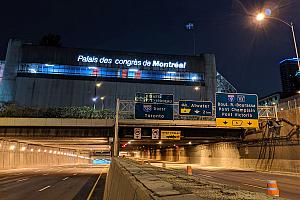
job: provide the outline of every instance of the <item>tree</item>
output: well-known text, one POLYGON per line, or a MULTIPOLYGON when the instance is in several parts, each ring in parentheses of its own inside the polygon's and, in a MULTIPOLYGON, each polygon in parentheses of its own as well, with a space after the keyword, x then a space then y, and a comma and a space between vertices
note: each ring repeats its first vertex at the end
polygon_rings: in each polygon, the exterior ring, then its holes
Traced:
POLYGON ((54 46, 58 47, 62 45, 61 40, 61 36, 56 34, 49 33, 49 34, 43 36, 40 41, 39 44, 43 46, 54 46))

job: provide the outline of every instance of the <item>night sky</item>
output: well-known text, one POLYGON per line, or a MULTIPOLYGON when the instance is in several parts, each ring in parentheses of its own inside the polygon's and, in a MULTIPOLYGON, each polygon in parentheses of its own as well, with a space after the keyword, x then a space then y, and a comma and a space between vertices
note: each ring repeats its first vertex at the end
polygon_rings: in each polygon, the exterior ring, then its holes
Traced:
POLYGON ((52 33, 61 35, 63 46, 115 50, 189 55, 193 55, 193 34, 185 29, 185 24, 190 21, 194 22, 196 27, 197 47, 197 53, 207 52, 216 54, 217 70, 231 82, 240 92, 251 93, 256 93, 261 96, 281 90, 279 68, 279 62, 285 58, 295 57, 292 40, 291 29, 287 26, 269 19, 260 26, 254 23, 249 14, 255 13, 262 7, 272 8, 272 15, 289 22, 293 21, 299 45, 300 45, 300 0, 276 0, 270 1, 244 0, 240 3, 236 0, 153 0, 149 1, 133 0, 109 0, 105 1, 97 0, 50 0, 28 0, 24 1, 8 0, 1 3, 0 20, 1 24, 0 39, 0 58, 4 60, 8 39, 15 38, 37 43, 44 34, 52 33))

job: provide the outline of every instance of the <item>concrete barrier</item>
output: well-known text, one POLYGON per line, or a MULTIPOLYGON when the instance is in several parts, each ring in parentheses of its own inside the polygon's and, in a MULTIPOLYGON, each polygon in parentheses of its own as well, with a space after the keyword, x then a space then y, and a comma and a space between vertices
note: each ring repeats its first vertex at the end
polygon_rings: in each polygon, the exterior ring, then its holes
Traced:
POLYGON ((220 199, 228 199, 229 195, 231 200, 246 199, 250 200, 265 199, 273 199, 272 197, 268 197, 266 194, 253 192, 242 190, 232 186, 207 181, 191 176, 179 171, 164 169, 150 165, 142 165, 138 162, 131 159, 121 158, 114 158, 112 161, 108 174, 105 187, 104 196, 103 200, 181 200, 189 200, 220 199))
POLYGON ((103 200, 115 200, 119 199, 126 200, 150 200, 154 199, 150 196, 151 193, 145 189, 141 183, 137 181, 136 180, 116 159, 113 159, 111 164, 109 170, 105 186, 104 196, 103 200))

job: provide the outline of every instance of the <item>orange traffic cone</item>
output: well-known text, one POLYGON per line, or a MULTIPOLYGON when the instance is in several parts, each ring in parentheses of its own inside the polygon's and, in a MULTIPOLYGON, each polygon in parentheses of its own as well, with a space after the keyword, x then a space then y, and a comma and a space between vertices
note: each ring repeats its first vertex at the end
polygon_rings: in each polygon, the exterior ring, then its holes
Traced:
POLYGON ((192 168, 189 164, 187 167, 187 173, 188 175, 192 175, 192 168))
POLYGON ((277 185, 277 181, 275 180, 268 180, 267 185, 267 194, 273 196, 279 197, 279 190, 277 185))

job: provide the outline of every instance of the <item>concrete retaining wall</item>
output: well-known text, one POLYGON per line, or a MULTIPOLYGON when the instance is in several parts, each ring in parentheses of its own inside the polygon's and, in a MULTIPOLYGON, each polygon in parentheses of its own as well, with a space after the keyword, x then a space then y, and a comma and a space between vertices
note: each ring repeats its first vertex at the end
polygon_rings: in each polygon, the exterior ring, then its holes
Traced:
POLYGON ((300 146, 283 146, 267 147, 263 148, 259 147, 239 147, 234 143, 216 143, 218 144, 213 144, 193 146, 176 148, 152 150, 140 152, 140 154, 135 154, 135 156, 145 158, 166 161, 188 163, 198 164, 201 166, 208 166, 230 168, 237 168, 270 171, 280 171, 300 173, 300 146))
POLYGON ((104 196, 103 200, 115 200, 119 199, 126 200, 152 200, 149 191, 146 190, 141 183, 140 183, 118 162, 114 159, 113 159, 111 164, 109 170, 105 186, 104 196))

